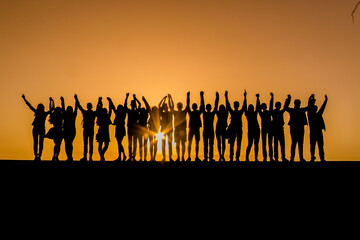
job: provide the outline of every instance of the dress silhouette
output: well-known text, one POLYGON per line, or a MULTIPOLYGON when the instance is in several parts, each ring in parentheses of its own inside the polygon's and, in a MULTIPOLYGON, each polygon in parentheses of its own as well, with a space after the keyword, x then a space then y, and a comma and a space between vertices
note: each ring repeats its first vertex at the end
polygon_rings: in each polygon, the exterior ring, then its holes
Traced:
POLYGON ((139 147, 140 161, 145 160, 143 161, 147 161, 147 145, 149 137, 148 130, 148 123, 149 113, 147 109, 143 107, 142 106, 139 110, 138 128, 137 132, 137 136, 139 144, 139 147))
MULTIPOLYGON (((260 103, 260 110, 259 114, 261 119, 261 131, 262 145, 263 161, 266 162, 267 160, 267 156, 269 156, 270 161, 273 162, 273 144, 272 146, 273 139, 273 135, 271 130, 272 128, 272 124, 271 111, 266 109, 268 108, 267 107, 266 103, 260 103), (267 155, 267 142, 268 144, 268 149, 269 155, 267 155)), ((273 103, 273 95, 271 92, 270 107, 273 103)))
POLYGON ((126 103, 125 107, 128 115, 127 128, 128 126, 128 139, 129 157, 128 161, 135 161, 135 159, 137 148, 137 133, 138 127, 139 113, 139 109, 141 106, 141 104, 137 99, 135 94, 133 94, 133 99, 130 104, 131 106, 130 110, 127 105, 126 103))
POLYGON ((310 134, 310 147, 311 159, 312 163, 316 159, 315 155, 315 151, 316 143, 318 146, 320 161, 325 162, 324 145, 323 134, 323 130, 326 130, 325 125, 325 123, 323 117, 323 113, 325 109, 328 100, 327 95, 325 95, 325 99, 322 105, 318 111, 318 107, 315 104, 315 100, 314 95, 311 95, 309 99, 308 118, 309 122, 310 134))
POLYGON ((32 133, 33 139, 33 149, 35 158, 33 159, 36 161, 40 161, 41 159, 45 134, 45 122, 47 117, 54 109, 54 102, 52 98, 51 97, 49 98, 50 102, 49 111, 45 111, 45 108, 43 104, 38 104, 36 109, 29 103, 25 97, 23 93, 22 97, 25 102, 30 109, 34 112, 35 117, 32 123, 33 127, 32 133))
POLYGON ((83 130, 83 139, 84 145, 83 158, 80 159, 80 161, 87 161, 87 155, 89 152, 89 161, 93 161, 92 157, 93 155, 93 149, 94 131, 96 112, 92 110, 93 108, 92 104, 91 103, 87 103, 87 110, 84 109, 81 105, 78 99, 77 95, 75 95, 75 98, 77 107, 81 112, 83 116, 82 124, 83 130), (88 151, 88 147, 89 145, 89 149, 88 151))
POLYGON ((52 161, 59 161, 59 156, 61 145, 63 138, 63 123, 64 113, 62 108, 60 107, 55 107, 54 112, 53 110, 50 114, 49 122, 54 126, 46 133, 45 137, 53 140, 54 142, 54 147, 52 161))
POLYGON ((167 139, 169 155, 169 161, 172 161, 172 136, 173 131, 172 120, 172 114, 169 110, 168 106, 165 102, 168 96, 166 96, 160 101, 159 105, 160 121, 161 128, 161 132, 162 132, 164 137, 162 140, 162 153, 163 157, 162 162, 165 162, 166 158, 166 146, 165 144, 167 139))
POLYGON ((66 107, 66 110, 65 107, 64 99, 65 98, 61 97, 61 103, 64 119, 63 126, 64 134, 65 150, 67 157, 67 161, 73 161, 73 155, 72 157, 73 151, 73 142, 76 135, 76 129, 75 122, 76 124, 77 111, 78 107, 76 103, 75 105, 75 109, 71 106, 66 107))
POLYGON ((224 154, 226 149, 227 127, 228 111, 225 106, 226 105, 221 104, 219 107, 218 111, 216 111, 217 120, 216 124, 216 128, 215 132, 217 141, 217 145, 219 156, 219 161, 225 161, 225 159, 224 154))
MULTIPOLYGON (((254 144, 255 160, 256 163, 258 160, 258 147, 260 135, 260 130, 257 117, 259 112, 260 104, 259 98, 259 94, 256 94, 257 99, 256 108, 255 110, 254 107, 251 103, 245 111, 245 114, 247 118, 248 124, 248 145, 246 151, 246 160, 244 161, 248 162, 249 160, 249 155, 253 144, 254 144)), ((245 98, 246 96, 246 91, 244 94, 245 98)))
POLYGON ((158 141, 156 135, 158 132, 160 128, 160 122, 159 109, 156 105, 151 108, 144 96, 142 99, 150 116, 148 120, 148 133, 150 144, 150 161, 156 161, 157 150, 158 146, 158 141))
POLYGON ((127 102, 129 94, 127 92, 125 100, 124 105, 119 104, 116 109, 114 104, 111 98, 109 100, 110 105, 110 109, 115 113, 115 118, 113 123, 116 127, 115 128, 115 137, 117 141, 118 147, 118 157, 115 161, 124 161, 126 160, 126 156, 124 148, 122 144, 123 138, 124 138, 126 134, 125 125, 125 120, 127 115, 127 111, 125 107, 123 107, 127 105, 127 102))
POLYGON ((204 156, 204 161, 214 161, 213 157, 214 137, 214 117, 216 114, 218 106, 219 98, 219 94, 217 91, 216 94, 215 105, 213 111, 211 104, 206 104, 206 107, 205 105, 204 96, 204 92, 200 92, 201 101, 200 112, 202 113, 203 121, 203 134, 204 156))
MULTIPOLYGON (((304 126, 309 124, 307 122, 306 112, 308 108, 307 107, 303 108, 299 107, 301 106, 301 102, 298 98, 294 102, 294 108, 291 108, 287 106, 290 104, 286 104, 286 108, 285 109, 290 115, 290 119, 288 125, 290 126, 291 144, 291 153, 290 162, 294 162, 296 146, 298 146, 300 162, 305 162, 305 160, 303 156, 303 152, 304 130, 304 126)), ((291 101, 291 97, 289 94, 288 97, 287 101, 289 102, 291 101)))
MULTIPOLYGON (((199 154, 200 131, 200 129, 202 126, 201 118, 201 114, 202 112, 198 110, 198 105, 195 103, 193 103, 191 109, 190 111, 189 109, 189 123, 188 150, 188 161, 191 161, 191 147, 193 138, 195 137, 195 161, 200 161, 198 154, 199 154)), ((187 98, 190 99, 190 92, 187 93, 187 98)), ((188 101, 190 105, 190 100, 188 100, 188 101)))
POLYGON ((272 117, 271 130, 272 134, 274 138, 274 162, 278 162, 279 157, 278 150, 280 144, 282 161, 287 162, 285 151, 285 142, 284 127, 285 121, 284 123, 284 118, 283 116, 286 108, 290 102, 286 101, 283 109, 281 109, 281 102, 276 102, 275 105, 275 109, 273 109, 273 94, 272 94, 270 102, 270 112, 272 117))
POLYGON ((227 129, 227 135, 229 139, 230 147, 230 161, 233 161, 235 139, 236 141, 237 146, 236 153, 236 161, 239 161, 241 149, 242 133, 242 116, 246 108, 246 101, 245 92, 244 95, 244 99, 243 104, 241 109, 239 111, 239 102, 237 101, 234 102, 234 109, 232 109, 228 99, 228 91, 225 92, 226 103, 226 107, 227 109, 230 113, 231 117, 231 121, 227 129))
POLYGON ((174 110, 174 103, 171 95, 170 94, 168 95, 169 101, 169 106, 174 118, 174 138, 176 145, 177 158, 176 161, 180 161, 180 159, 185 162, 185 145, 187 138, 187 124, 186 117, 190 110, 189 106, 190 98, 189 100, 189 95, 187 95, 186 106, 184 110, 183 109, 183 104, 180 102, 177 103, 177 110, 174 110), (180 146, 181 148, 181 153, 180 150, 180 146))
MULTIPOLYGON (((109 106, 109 113, 106 108, 103 107, 102 99, 100 96, 99 98, 96 110, 97 124, 99 126, 98 131, 96 135, 96 139, 98 143, 98 150, 100 157, 100 161, 103 162, 105 161, 105 154, 108 148, 110 140, 109 131, 109 125, 112 124, 111 119, 112 110, 109 106)), ((110 106, 110 98, 107 98, 109 102, 110 106)))

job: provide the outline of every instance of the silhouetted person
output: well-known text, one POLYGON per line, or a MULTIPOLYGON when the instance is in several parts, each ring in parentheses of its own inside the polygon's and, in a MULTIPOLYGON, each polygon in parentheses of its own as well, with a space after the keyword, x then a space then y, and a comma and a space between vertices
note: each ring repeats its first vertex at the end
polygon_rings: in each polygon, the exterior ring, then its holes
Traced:
POLYGON ((142 99, 144 102, 147 110, 150 115, 150 117, 148 120, 148 133, 150 144, 150 157, 151 157, 150 161, 155 161, 156 159, 158 143, 156 134, 157 134, 160 128, 160 122, 159 109, 156 105, 151 108, 144 96, 142 99))
POLYGON ((61 103, 63 114, 64 120, 63 125, 63 129, 65 146, 65 150, 67 157, 67 161, 73 161, 73 155, 72 157, 73 151, 73 142, 76 135, 76 126, 75 126, 77 114, 78 105, 76 103, 75 105, 75 109, 71 106, 66 107, 66 110, 65 107, 64 99, 65 98, 61 97, 61 103))
POLYGON ((213 157, 214 137, 214 117, 216 114, 218 106, 219 98, 219 94, 217 91, 216 94, 215 105, 213 111, 211 104, 206 104, 206 106, 205 107, 204 95, 204 91, 200 92, 201 101, 200 112, 202 113, 203 119, 203 133, 204 155, 204 161, 214 161, 213 157))
POLYGON ((141 106, 141 104, 137 99, 135 94, 133 94, 133 99, 130 104, 131 108, 129 109, 126 103, 125 108, 127 109, 128 117, 127 123, 128 131, 128 139, 129 157, 128 161, 135 161, 136 152, 137 148, 137 133, 138 125, 139 113, 139 109, 141 106), (136 104, 138 103, 139 105, 136 104))
POLYGON ((215 134, 216 134, 218 152, 219 154, 219 161, 225 161, 224 152, 225 154, 226 146, 226 140, 227 126, 228 112, 225 106, 226 105, 221 104, 219 107, 218 111, 216 111, 217 118, 215 134))
MULTIPOLYGON (((259 113, 261 120, 261 132, 263 156, 263 161, 266 162, 267 160, 267 144, 268 142, 268 146, 269 158, 272 163, 273 159, 273 144, 272 146, 273 139, 272 130, 271 132, 272 122, 271 111, 267 110, 267 106, 265 102, 260 104, 260 109, 259 113)), ((273 95, 274 94, 270 93, 271 97, 270 101, 270 105, 274 104, 273 103, 273 95)))
POLYGON ((163 157, 162 162, 165 162, 166 156, 165 158, 166 148, 165 144, 166 142, 166 137, 167 139, 169 154, 169 160, 172 161, 172 135, 173 131, 172 120, 172 113, 169 111, 168 106, 165 102, 167 97, 166 95, 160 102, 159 105, 160 121, 161 129, 161 133, 162 131, 164 137, 162 140, 162 151, 163 157))
POLYGON ((33 127, 32 133, 33 139, 33 149, 35 158, 33 159, 36 161, 40 161, 41 159, 43 149, 43 145, 45 134, 45 122, 47 117, 54 109, 54 103, 52 98, 50 97, 49 111, 46 112, 43 104, 38 104, 36 109, 27 101, 24 94, 23 93, 22 97, 25 102, 30 109, 34 112, 35 117, 32 123, 33 127))
MULTIPOLYGON (((289 108, 287 103, 285 109, 290 115, 290 119, 288 125, 290 126, 291 144, 291 154, 290 161, 293 162, 295 157, 296 144, 298 146, 300 162, 305 162, 305 159, 303 157, 303 152, 304 130, 304 126, 308 124, 306 116, 306 112, 308 108, 301 108, 301 102, 298 98, 294 102, 294 108, 289 108)), ((289 94, 288 97, 287 101, 291 102, 291 97, 289 94)))
POLYGON ((279 158, 278 150, 278 146, 280 145, 282 161, 287 162, 288 160, 286 159, 285 150, 285 146, 284 125, 284 117, 283 117, 285 110, 287 106, 290 102, 286 101, 283 109, 281 109, 281 102, 276 102, 275 105, 275 109, 273 109, 273 95, 271 92, 270 108, 270 112, 272 117, 271 130, 272 134, 274 138, 274 158, 275 162, 278 162, 278 156, 279 158))
POLYGON ((234 144, 236 139, 237 148, 236 151, 236 161, 239 161, 241 149, 242 133, 242 116, 247 106, 245 94, 244 92, 244 99, 243 104, 241 109, 239 111, 239 102, 237 101, 234 102, 234 109, 232 109, 228 99, 228 91, 225 92, 226 103, 226 107, 227 109, 230 113, 231 117, 231 121, 227 129, 227 134, 229 139, 230 147, 230 161, 233 161, 234 151, 234 144))
POLYGON ((83 158, 80 159, 80 161, 87 161, 88 145, 89 147, 89 161, 92 161, 93 150, 94 130, 96 114, 92 109, 93 107, 91 103, 87 103, 87 110, 84 109, 81 105, 78 99, 77 95, 75 95, 76 104, 78 108, 81 112, 83 116, 82 127, 83 125, 83 135, 84 149, 83 158))
POLYGON ((319 110, 318 109, 318 108, 315 104, 315 99, 313 94, 309 99, 308 118, 309 122, 310 134, 310 147, 311 159, 312 163, 316 159, 315 154, 315 149, 316 143, 318 146, 320 161, 325 162, 324 148, 323 131, 321 130, 326 130, 324 121, 323 117, 323 113, 325 109, 328 99, 326 94, 324 102, 319 110))
MULTIPOLYGON (((255 158, 256 163, 258 160, 258 149, 260 134, 260 130, 257 117, 259 112, 260 108, 259 94, 256 94, 257 99, 256 108, 255 110, 254 107, 251 103, 245 111, 245 114, 247 118, 248 124, 248 145, 246 151, 246 160, 244 161, 248 162, 249 160, 249 155, 253 144, 254 144, 255 158)), ((246 91, 244 94, 245 98, 246 96, 246 91)))
POLYGON ((127 115, 127 111, 125 107, 123 107, 127 105, 127 102, 129 94, 126 94, 124 105, 119 104, 116 109, 114 104, 112 100, 110 99, 109 98, 110 108, 115 114, 115 118, 113 123, 116 127, 115 128, 115 137, 117 141, 118 147, 118 158, 114 161, 124 161, 126 160, 126 156, 124 148, 122 144, 123 138, 125 137, 126 133, 125 124, 125 120, 127 115))
MULTIPOLYGON (((189 139, 188 146, 188 161, 191 161, 191 147, 193 138, 195 137, 195 161, 200 161, 200 160, 198 156, 199 152, 200 132, 200 128, 202 127, 201 116, 201 111, 198 110, 198 105, 195 103, 193 103, 190 111, 189 112, 189 132, 188 141, 189 139)), ((187 98, 190 99, 190 92, 187 93, 187 98)))
POLYGON ((183 104, 180 102, 177 103, 177 109, 179 110, 174 110, 174 103, 171 95, 170 94, 168 95, 169 101, 169 105, 172 115, 173 113, 174 119, 174 137, 176 145, 177 159, 176 161, 180 161, 180 159, 185 162, 185 146, 187 134, 187 130, 186 129, 187 125, 186 116, 189 112, 190 110, 189 106, 190 98, 189 100, 189 95, 187 95, 186 107, 183 111, 183 104), (181 147, 181 154, 180 151, 180 145, 181 147))
MULTIPOLYGON (((109 106, 109 113, 106 108, 103 107, 102 99, 100 96, 99 98, 96 110, 97 124, 99 126, 98 131, 96 135, 96 139, 98 143, 98 151, 100 156, 100 160, 101 162, 105 161, 105 156, 104 156, 108 148, 110 140, 109 131, 109 125, 112 124, 111 120, 111 116, 112 110, 109 106)), ((110 98, 107 98, 109 102, 110 106, 110 98)))
POLYGON ((145 160, 143 161, 147 161, 147 145, 149 136, 147 127, 148 123, 149 114, 147 109, 143 107, 140 107, 139 110, 138 126, 137 135, 138 140, 139 144, 140 161, 145 160))
POLYGON ((54 126, 46 133, 45 137, 53 140, 54 142, 54 147, 52 161, 59 161, 59 156, 61 145, 61 143, 63 139, 63 121, 64 115, 63 111, 61 107, 56 107, 53 112, 50 113, 50 114, 49 122, 54 126))

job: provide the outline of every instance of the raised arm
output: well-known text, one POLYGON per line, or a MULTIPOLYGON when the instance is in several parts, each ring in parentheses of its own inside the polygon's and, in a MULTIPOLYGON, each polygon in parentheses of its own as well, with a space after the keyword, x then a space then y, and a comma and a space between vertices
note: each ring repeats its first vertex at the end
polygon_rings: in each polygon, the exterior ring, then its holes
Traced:
POLYGON ((99 112, 102 108, 103 106, 102 101, 102 97, 99 97, 96 109, 96 112, 99 113, 99 112))
POLYGON ((258 94, 256 94, 256 98, 257 98, 256 102, 256 106, 255 110, 256 112, 260 112, 260 98, 259 100, 260 95, 258 94))
POLYGON ((284 109, 282 110, 288 111, 292 109, 290 108, 289 107, 291 100, 291 95, 289 94, 286 100, 284 105, 284 109))
POLYGON ((243 93, 244 97, 244 98, 242 110, 243 111, 246 113, 247 113, 247 93, 245 89, 244 91, 244 95, 243 93))
POLYGON ((230 103, 228 99, 228 91, 225 91, 226 106, 226 109, 231 112, 233 111, 231 107, 230 103))
POLYGON ((205 106, 204 97, 204 93, 202 90, 200 93, 201 102, 200 107, 200 112, 205 112, 205 106))
POLYGON ((214 107, 213 112, 217 112, 219 101, 219 94, 220 93, 216 92, 215 104, 214 107))
POLYGON ((166 100, 167 96, 164 96, 162 100, 160 102, 158 106, 159 106, 159 109, 162 109, 162 107, 166 100))
POLYGON ((56 108, 55 107, 54 101, 51 96, 49 99, 49 109, 48 113, 54 112, 52 111, 56 108))
POLYGON ((269 111, 272 112, 273 111, 273 107, 274 97, 273 93, 271 91, 270 96, 271 96, 270 101, 269 111))
POLYGON ((61 98, 61 107, 63 112, 65 112, 65 105, 64 98, 61 96, 60 100, 61 98))
POLYGON ((78 97, 76 93, 74 96, 76 103, 75 107, 76 105, 80 110, 83 114, 85 111, 81 105, 78 99, 78 97))
POLYGON ((327 95, 325 95, 325 99, 324 102, 321 107, 319 111, 317 112, 322 115, 324 111, 328 100, 327 95))
POLYGON ((135 94, 133 94, 133 98, 137 103, 138 104, 137 109, 140 109, 141 107, 141 102, 137 99, 135 94))
POLYGON ((174 109, 174 104, 171 94, 168 94, 168 102, 170 110, 173 111, 174 109))
POLYGON ((127 105, 128 101, 129 93, 126 93, 126 97, 124 103, 125 110, 126 109, 128 109, 128 103, 127 105))
MULTIPOLYGON (((78 103, 77 105, 75 100, 74 116, 76 117, 77 115, 78 107, 78 103)), ((76 97, 76 94, 75 95, 76 97)))
POLYGON ((37 110, 26 100, 24 93, 23 95, 22 93, 22 97, 25 102, 30 109, 34 112, 37 110))
POLYGON ((148 103, 144 96, 143 95, 142 99, 145 105, 148 112, 150 113, 151 111, 150 105, 148 103))
POLYGON ((114 105, 112 100, 109 96, 107 99, 109 102, 109 110, 111 110, 115 112, 116 114, 115 109, 115 105, 114 105))
POLYGON ((190 112, 190 91, 188 92, 187 93, 186 108, 184 109, 188 112, 190 112))

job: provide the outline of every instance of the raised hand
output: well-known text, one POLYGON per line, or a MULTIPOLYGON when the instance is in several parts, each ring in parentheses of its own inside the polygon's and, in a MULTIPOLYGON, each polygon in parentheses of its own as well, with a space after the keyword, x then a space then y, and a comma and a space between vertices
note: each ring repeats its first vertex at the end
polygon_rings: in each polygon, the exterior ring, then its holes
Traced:
POLYGON ((219 98, 219 92, 216 92, 216 97, 219 98))
POLYGON ((74 98, 77 99, 77 94, 74 94, 74 98))
POLYGON ((126 93, 126 97, 130 96, 129 95, 129 93, 126 93))
POLYGON ((204 91, 200 91, 200 95, 203 96, 204 95, 204 91))
POLYGON ((228 91, 225 91, 225 97, 228 97, 228 91))
POLYGON ((327 101, 328 98, 326 94, 325 93, 325 98, 327 101))
POLYGON ((258 99, 260 95, 259 94, 258 92, 256 95, 256 96, 258 99))
POLYGON ((273 99, 274 96, 273 91, 272 93, 271 91, 270 95, 273 99))
POLYGON ((110 103, 111 102, 111 98, 109 97, 107 97, 107 99, 110 103))
POLYGON ((246 88, 244 91, 244 97, 248 96, 247 95, 246 88))
POLYGON ((22 97, 25 101, 25 96, 26 95, 22 94, 22 97))
POLYGON ((187 96, 190 96, 190 91, 188 91, 187 94, 187 96))

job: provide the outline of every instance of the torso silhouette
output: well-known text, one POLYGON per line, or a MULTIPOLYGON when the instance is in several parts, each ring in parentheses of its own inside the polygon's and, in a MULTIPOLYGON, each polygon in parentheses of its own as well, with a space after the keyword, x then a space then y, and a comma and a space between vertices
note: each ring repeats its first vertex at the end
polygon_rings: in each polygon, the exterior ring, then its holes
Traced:
POLYGON ((225 133, 226 131, 227 125, 228 111, 224 110, 226 111, 218 111, 216 114, 217 116, 216 131, 219 132, 225 133))
POLYGON ((185 130, 187 126, 186 125, 186 115, 188 111, 186 110, 181 110, 175 111, 175 110, 173 111, 174 117, 174 123, 175 129, 180 130, 185 130))
POLYGON ((309 124, 310 130, 326 130, 325 125, 325 124, 322 114, 323 116, 323 109, 321 109, 318 111, 312 107, 313 108, 309 108, 308 114, 309 124))
POLYGON ((261 120, 261 125, 263 129, 270 129, 271 127, 271 115, 270 111, 266 110, 263 110, 259 112, 261 120))
POLYGON ((302 127, 306 125, 307 125, 307 121, 306 114, 305 115, 306 110, 303 108, 295 108, 291 109, 288 109, 288 111, 290 115, 290 119, 288 125, 290 125, 292 127, 302 127))
POLYGON ((250 132, 254 131, 258 131, 259 130, 259 126, 257 117, 257 113, 256 111, 252 112, 248 112, 250 111, 246 112, 246 116, 248 121, 248 131, 250 132))
POLYGON ((32 123, 33 127, 40 130, 44 130, 45 128, 45 122, 47 117, 49 113, 50 112, 44 112, 36 111, 35 113, 35 117, 32 123))
POLYGON ((82 124, 84 129, 94 129, 96 114, 93 110, 85 110, 87 111, 82 111, 83 117, 83 122, 82 124))
POLYGON ((162 131, 166 131, 166 133, 171 132, 172 132, 172 116, 171 112, 167 111, 161 111, 161 129, 162 131))
POLYGON ((149 124, 149 128, 152 132, 157 133, 159 131, 160 125, 160 118, 158 114, 155 114, 151 113, 150 116, 148 123, 149 124))
POLYGON ((216 113, 214 112, 216 111, 208 111, 210 112, 204 111, 203 114, 203 118, 204 130, 207 131, 212 130, 213 132, 214 128, 213 124, 214 122, 214 117, 216 113))
POLYGON ((148 111, 145 109, 140 109, 138 119, 138 124, 143 130, 147 127, 148 117, 148 111))
POLYGON ((202 126, 201 121, 201 117, 200 119, 201 112, 198 110, 191 110, 193 111, 189 112, 189 128, 192 129, 198 129, 202 126))
POLYGON ((242 117, 243 111, 241 110, 230 110, 231 119, 229 127, 231 127, 232 130, 238 130, 242 129, 242 117))
POLYGON ((284 110, 273 109, 272 114, 271 114, 273 119, 272 122, 272 128, 276 129, 283 128, 284 124, 285 124, 284 122, 283 113, 284 115, 284 110))
POLYGON ((129 109, 128 112, 128 119, 127 126, 132 129, 137 127, 138 120, 139 116, 139 114, 138 110, 134 109, 129 109))
POLYGON ((123 126, 125 125, 126 113, 125 109, 122 111, 116 110, 115 112, 115 116, 114 123, 112 124, 119 126, 123 126))
POLYGON ((67 134, 71 134, 75 133, 76 129, 75 124, 76 117, 76 113, 69 113, 65 112, 64 115, 64 133, 67 134))

